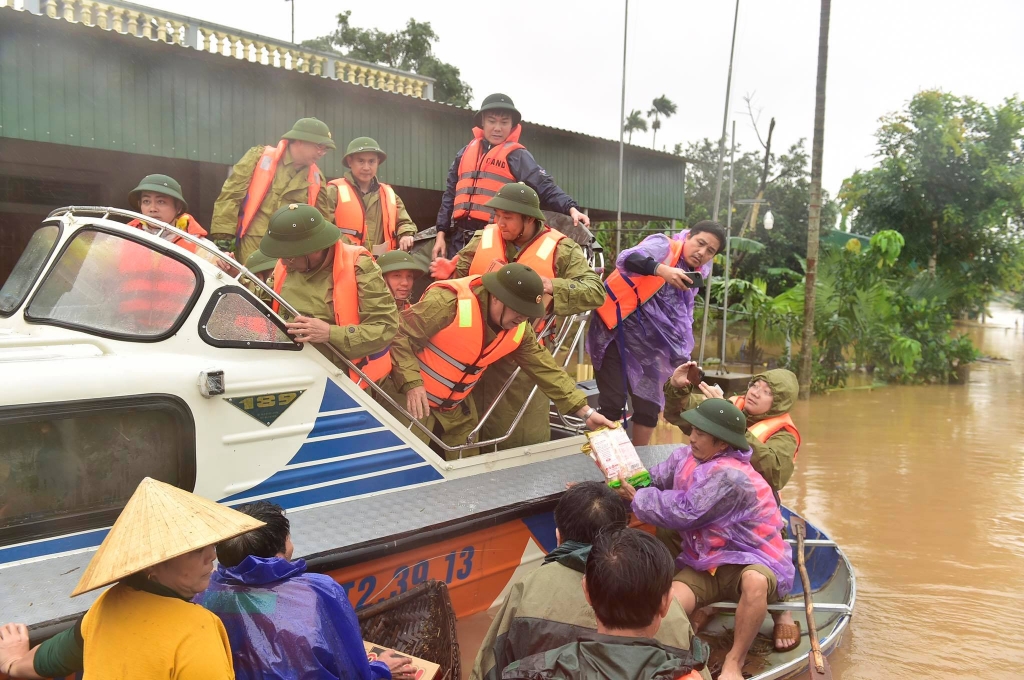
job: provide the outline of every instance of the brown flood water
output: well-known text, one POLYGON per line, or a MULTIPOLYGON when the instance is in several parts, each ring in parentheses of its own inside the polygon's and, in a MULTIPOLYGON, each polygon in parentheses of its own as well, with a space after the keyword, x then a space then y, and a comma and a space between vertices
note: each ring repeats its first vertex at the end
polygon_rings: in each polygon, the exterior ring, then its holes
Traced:
MULTIPOLYGON (((841 391, 800 403, 792 413, 805 438, 794 476, 782 494, 784 502, 827 532, 841 545, 856 570, 858 595, 853 620, 840 648, 830 657, 835 678, 848 680, 1024 677, 1024 418, 1024 329, 1015 332, 1014 321, 1022 315, 998 307, 988 326, 967 329, 983 353, 1010 361, 973 364, 968 385, 878 388, 841 391)), ((491 616, 485 612, 460 623, 459 631, 466 677, 491 616)), ((654 442, 682 441, 679 431, 663 423, 654 442)))

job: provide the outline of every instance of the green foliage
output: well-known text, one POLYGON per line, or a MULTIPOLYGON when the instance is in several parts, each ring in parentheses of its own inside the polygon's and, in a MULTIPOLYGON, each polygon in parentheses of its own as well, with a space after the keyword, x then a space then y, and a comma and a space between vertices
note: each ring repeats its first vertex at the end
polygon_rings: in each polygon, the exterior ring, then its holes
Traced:
POLYGON ((651 128, 653 132, 652 144, 652 148, 656 148, 656 135, 661 126, 661 117, 668 118, 677 113, 677 105, 669 99, 664 94, 652 100, 652 108, 647 112, 647 116, 653 119, 651 123, 651 128))
POLYGON ((410 17, 404 29, 390 33, 374 29, 364 29, 350 25, 351 10, 337 14, 338 26, 332 33, 301 43, 305 47, 338 53, 351 58, 415 73, 434 78, 434 100, 468 108, 473 91, 461 78, 460 70, 453 65, 439 60, 432 52, 432 44, 439 40, 429 22, 420 22, 410 17))
POLYGON ((631 143, 631 139, 633 131, 641 131, 645 132, 649 129, 647 122, 640 110, 632 110, 623 124, 623 129, 628 135, 628 143, 631 143))

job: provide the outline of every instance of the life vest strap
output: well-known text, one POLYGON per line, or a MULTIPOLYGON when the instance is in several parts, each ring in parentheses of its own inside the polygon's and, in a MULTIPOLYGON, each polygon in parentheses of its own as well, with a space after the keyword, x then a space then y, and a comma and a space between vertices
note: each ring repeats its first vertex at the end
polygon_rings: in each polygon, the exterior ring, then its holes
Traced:
POLYGON ((432 342, 428 342, 427 347, 441 358, 458 369, 469 375, 475 375, 482 372, 483 368, 476 366, 469 366, 455 359, 432 342))
POLYGON ((476 382, 475 380, 470 383, 455 382, 444 377, 439 374, 420 360, 419 362, 421 370, 429 375, 433 379, 449 388, 453 392, 464 392, 470 389, 476 382))

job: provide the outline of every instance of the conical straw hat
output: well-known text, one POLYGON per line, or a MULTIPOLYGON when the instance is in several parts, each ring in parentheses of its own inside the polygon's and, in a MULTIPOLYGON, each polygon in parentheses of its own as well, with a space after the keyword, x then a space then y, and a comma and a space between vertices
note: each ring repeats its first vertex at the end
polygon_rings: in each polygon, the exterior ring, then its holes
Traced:
POLYGON ((265 523, 230 508, 146 476, 140 483, 87 567, 71 596, 76 596, 112 583, 149 567, 200 548, 212 545, 260 527, 265 523))

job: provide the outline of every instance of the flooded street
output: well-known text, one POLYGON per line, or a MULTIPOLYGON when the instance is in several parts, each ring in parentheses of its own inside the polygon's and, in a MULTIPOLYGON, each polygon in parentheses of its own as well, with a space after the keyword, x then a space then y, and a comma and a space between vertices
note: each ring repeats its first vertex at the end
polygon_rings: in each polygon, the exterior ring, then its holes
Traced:
MULTIPOLYGON (((782 495, 785 503, 813 521, 839 542, 856 569, 858 594, 853 622, 840 648, 831 658, 836 679, 850 680, 1020 677, 1024 656, 1024 481, 1024 334, 1015 333, 1014 322, 1021 314, 998 308, 987 326, 967 329, 984 354, 1010 361, 974 363, 968 385, 893 387, 840 391, 798 404, 793 415, 805 438, 795 473, 782 495)), ((491 615, 485 612, 460 622, 459 631, 466 677, 491 615)), ((662 423, 654 443, 682 440, 680 431, 662 423)))

